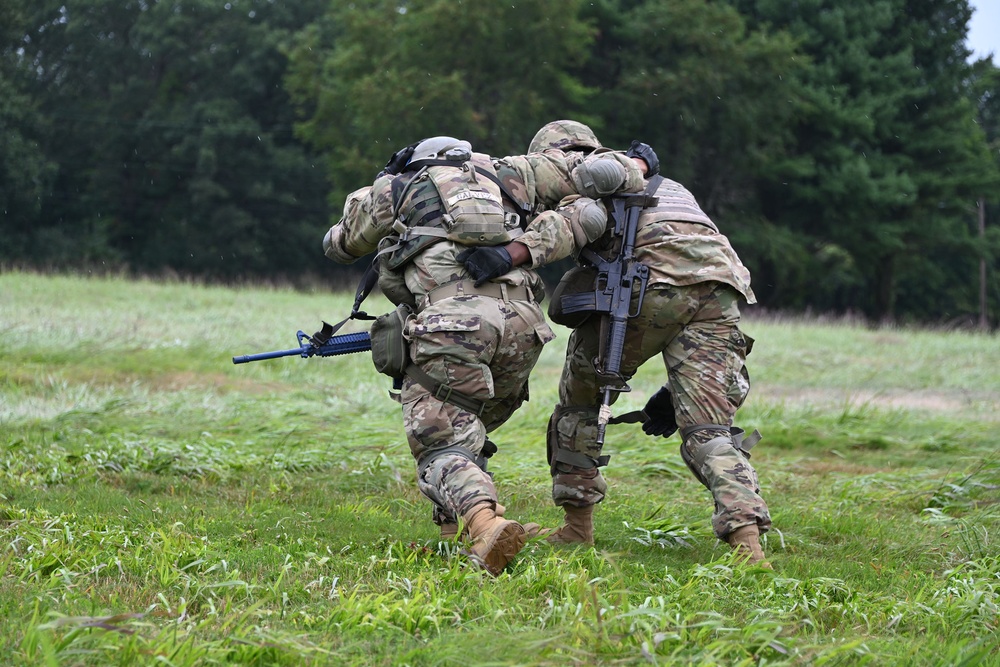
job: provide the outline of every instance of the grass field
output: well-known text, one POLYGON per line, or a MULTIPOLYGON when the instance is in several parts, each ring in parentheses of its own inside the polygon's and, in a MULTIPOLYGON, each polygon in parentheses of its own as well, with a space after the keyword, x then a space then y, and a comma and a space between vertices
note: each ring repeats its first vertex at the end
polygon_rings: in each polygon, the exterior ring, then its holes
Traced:
MULTIPOLYGON (((376 374, 367 354, 307 360, 296 357, 233 366, 231 356, 297 346, 294 333, 345 317, 353 295, 308 294, 263 287, 228 289, 188 284, 41 276, 7 271, 0 280, 0 665, 1000 665, 1000 339, 989 334, 866 328, 848 323, 748 317, 744 329, 757 340, 749 364, 754 386, 737 424, 765 434, 753 457, 775 523, 765 545, 775 571, 737 568, 710 530, 711 499, 681 463, 677 439, 649 439, 635 426, 611 427, 607 441, 609 494, 595 515, 595 548, 556 548, 532 542, 500 577, 484 577, 450 544, 438 542, 428 503, 415 490, 413 465, 386 377, 376 374)), ((501 450, 490 463, 509 516, 554 525, 562 513, 551 504, 543 431, 555 398, 566 331, 561 329, 534 372, 530 402, 493 436, 501 450)), ((664 377, 652 362, 642 369, 615 412, 641 407, 664 377)), ((368 312, 389 310, 382 297, 371 297, 368 312)))

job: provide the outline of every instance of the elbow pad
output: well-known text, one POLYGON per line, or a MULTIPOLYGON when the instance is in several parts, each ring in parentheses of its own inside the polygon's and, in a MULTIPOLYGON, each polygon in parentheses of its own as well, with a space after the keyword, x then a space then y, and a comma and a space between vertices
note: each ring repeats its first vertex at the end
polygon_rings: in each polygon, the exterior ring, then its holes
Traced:
POLYGON ((323 249, 326 257, 336 262, 343 264, 349 264, 355 262, 358 258, 351 255, 342 249, 341 241, 343 234, 343 229, 339 224, 332 227, 325 235, 323 241, 323 249))
POLYGON ((581 200, 576 206, 578 213, 578 219, 579 225, 585 236, 588 243, 594 242, 603 235, 607 227, 608 217, 604 207, 596 201, 590 200, 581 200))
POLYGON ((557 212, 565 218, 573 234, 575 246, 578 250, 600 238, 606 230, 608 218, 605 208, 597 201, 583 197, 573 196, 564 200, 557 212))
POLYGON ((571 175, 574 186, 579 194, 595 199, 611 195, 619 191, 625 183, 626 175, 624 167, 615 160, 610 158, 585 162, 574 169, 571 175))

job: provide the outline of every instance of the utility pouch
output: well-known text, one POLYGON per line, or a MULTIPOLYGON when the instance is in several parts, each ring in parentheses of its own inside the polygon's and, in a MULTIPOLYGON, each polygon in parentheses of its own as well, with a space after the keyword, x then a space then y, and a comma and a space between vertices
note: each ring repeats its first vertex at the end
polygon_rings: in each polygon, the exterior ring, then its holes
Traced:
POLYGON ((396 380, 402 379, 407 368, 410 364, 409 346, 404 334, 407 322, 413 315, 413 311, 409 305, 402 303, 395 310, 375 318, 370 331, 372 361, 377 371, 396 380))
POLYGON ((566 327, 575 328, 581 326, 594 311, 596 304, 595 292, 596 288, 597 270, 593 267, 575 267, 565 273, 557 285, 549 302, 548 311, 549 320, 566 327), (583 304, 579 301, 592 301, 595 303, 583 304))

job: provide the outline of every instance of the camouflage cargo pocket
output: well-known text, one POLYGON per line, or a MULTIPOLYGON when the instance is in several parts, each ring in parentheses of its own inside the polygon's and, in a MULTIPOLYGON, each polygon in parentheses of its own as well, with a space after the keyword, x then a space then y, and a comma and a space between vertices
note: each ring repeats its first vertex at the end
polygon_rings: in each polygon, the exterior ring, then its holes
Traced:
POLYGON ((413 361, 433 378, 470 397, 483 400, 495 397, 493 375, 488 366, 481 361, 491 344, 481 339, 481 317, 465 314, 458 316, 441 313, 429 313, 425 311, 412 321, 409 330, 409 337, 411 341, 413 361))

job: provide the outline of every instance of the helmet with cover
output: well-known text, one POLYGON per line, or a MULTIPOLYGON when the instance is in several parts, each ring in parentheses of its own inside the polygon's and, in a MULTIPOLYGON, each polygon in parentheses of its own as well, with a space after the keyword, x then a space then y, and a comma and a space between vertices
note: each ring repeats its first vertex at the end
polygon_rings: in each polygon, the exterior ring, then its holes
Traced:
POLYGON ((536 153, 551 149, 556 149, 566 151, 572 150, 588 152, 603 147, 594 133, 587 125, 571 120, 557 120, 544 125, 536 134, 529 144, 528 153, 536 153))
POLYGON ((470 142, 446 136, 438 136, 425 139, 418 143, 414 148, 408 163, 408 165, 420 160, 437 159, 463 161, 470 159, 472 155, 472 148, 470 142))

